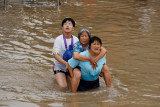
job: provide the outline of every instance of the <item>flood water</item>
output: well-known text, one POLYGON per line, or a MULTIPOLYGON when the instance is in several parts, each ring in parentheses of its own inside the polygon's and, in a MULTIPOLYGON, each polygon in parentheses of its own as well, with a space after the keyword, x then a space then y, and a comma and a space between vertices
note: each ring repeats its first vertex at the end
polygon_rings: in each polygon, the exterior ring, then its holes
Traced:
POLYGON ((160 103, 160 49, 160 0, 61 0, 61 6, 58 8, 55 1, 51 0, 48 3, 47 0, 41 0, 42 4, 31 3, 9 3, 5 12, 2 1, 0 4, 0 107, 69 107, 159 107, 160 103), (88 28, 92 34, 98 36, 102 39, 103 45, 108 51, 107 56, 107 64, 110 68, 112 80, 112 86, 116 92, 110 93, 107 89, 102 78, 100 80, 101 84, 100 88, 94 90, 72 94, 70 88, 61 90, 56 83, 52 68, 54 58, 51 53, 55 38, 62 33, 61 22, 65 17, 72 17, 76 22, 76 26, 73 34, 77 36, 78 31, 82 28, 88 28))

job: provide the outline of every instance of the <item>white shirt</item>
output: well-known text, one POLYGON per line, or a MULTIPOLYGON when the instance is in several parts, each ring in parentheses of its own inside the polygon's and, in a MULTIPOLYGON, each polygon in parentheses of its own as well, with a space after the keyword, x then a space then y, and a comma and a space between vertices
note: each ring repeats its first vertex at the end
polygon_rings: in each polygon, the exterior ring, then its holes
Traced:
MULTIPOLYGON (((63 34, 62 34, 58 36, 55 40, 52 52, 54 54, 58 54, 63 60, 63 55, 66 50, 63 38, 63 34)), ((54 61, 55 67, 54 65, 54 70, 61 70, 65 72, 66 72, 66 66, 60 63, 55 59, 54 61)), ((71 37, 70 39, 66 39, 67 45, 67 49, 69 49, 69 45, 71 45, 71 37)), ((78 38, 77 37, 73 35, 73 44, 77 42, 78 40, 78 38)))

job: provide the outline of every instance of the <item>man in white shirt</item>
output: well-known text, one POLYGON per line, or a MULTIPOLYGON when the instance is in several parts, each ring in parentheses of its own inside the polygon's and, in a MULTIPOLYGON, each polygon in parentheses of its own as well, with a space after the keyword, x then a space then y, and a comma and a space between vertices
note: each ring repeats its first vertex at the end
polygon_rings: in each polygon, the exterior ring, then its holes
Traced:
POLYGON ((54 67, 54 71, 56 79, 57 82, 59 86, 64 88, 67 87, 67 80, 69 77, 69 72, 66 71, 66 67, 67 61, 63 59, 64 56, 62 55, 66 52, 65 51, 69 49, 69 47, 70 45, 73 49, 73 44, 77 42, 78 40, 78 38, 77 37, 72 35, 72 31, 74 30, 75 25, 75 21, 71 18, 65 18, 62 22, 62 24, 63 34, 59 35, 55 40, 52 52, 54 56, 55 60, 54 62, 55 66, 54 67))

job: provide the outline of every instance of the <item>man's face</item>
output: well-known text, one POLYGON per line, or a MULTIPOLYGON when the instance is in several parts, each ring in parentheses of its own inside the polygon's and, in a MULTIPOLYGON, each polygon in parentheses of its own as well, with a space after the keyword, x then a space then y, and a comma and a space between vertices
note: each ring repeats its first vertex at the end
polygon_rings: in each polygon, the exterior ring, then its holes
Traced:
POLYGON ((87 45, 89 41, 89 37, 87 32, 82 32, 84 33, 81 33, 80 37, 80 41, 82 45, 87 45))
POLYGON ((63 24, 62 29, 65 31, 63 32, 70 33, 74 30, 74 29, 73 25, 71 21, 67 21, 63 24))

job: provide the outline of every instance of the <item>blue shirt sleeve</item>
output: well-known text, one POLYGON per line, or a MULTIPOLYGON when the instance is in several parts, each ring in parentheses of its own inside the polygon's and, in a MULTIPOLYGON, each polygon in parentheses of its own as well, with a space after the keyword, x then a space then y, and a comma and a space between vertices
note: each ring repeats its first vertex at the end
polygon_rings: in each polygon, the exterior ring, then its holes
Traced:
POLYGON ((68 59, 68 63, 72 69, 73 68, 74 68, 79 65, 79 60, 77 60, 72 57, 69 61, 68 59))
POLYGON ((106 54, 103 58, 103 63, 106 64, 106 54))

